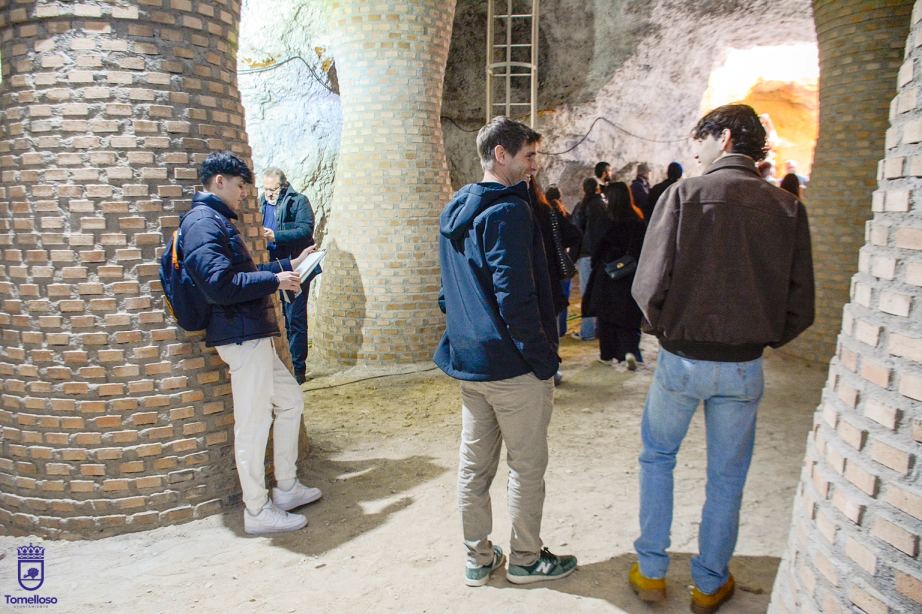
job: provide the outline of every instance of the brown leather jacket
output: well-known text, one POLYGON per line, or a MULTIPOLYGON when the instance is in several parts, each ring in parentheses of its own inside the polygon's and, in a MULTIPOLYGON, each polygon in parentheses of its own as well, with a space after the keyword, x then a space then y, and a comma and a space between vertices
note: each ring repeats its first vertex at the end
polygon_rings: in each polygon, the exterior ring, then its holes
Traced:
POLYGON ((644 329, 656 335, 666 350, 693 359, 735 362, 757 359, 766 345, 777 348, 794 339, 814 322, 814 283, 810 236, 805 207, 791 194, 767 183, 759 176, 752 158, 734 153, 716 160, 701 177, 688 178, 670 186, 660 199, 649 225, 631 292, 645 316, 644 329))

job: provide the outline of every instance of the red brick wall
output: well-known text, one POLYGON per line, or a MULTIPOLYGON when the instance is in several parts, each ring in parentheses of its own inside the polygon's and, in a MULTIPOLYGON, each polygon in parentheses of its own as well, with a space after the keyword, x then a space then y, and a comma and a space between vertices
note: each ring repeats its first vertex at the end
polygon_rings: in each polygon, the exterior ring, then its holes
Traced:
MULTIPOLYGON (((918 559, 922 529, 922 489, 918 459, 922 442, 922 333, 919 298, 922 279, 922 212, 919 207, 922 182, 922 105, 918 99, 922 54, 922 4, 917 3, 911 17, 912 30, 905 44, 905 62, 891 74, 899 91, 890 106, 890 126, 886 133, 886 156, 877 169, 878 188, 872 198, 873 218, 867 225, 857 273, 852 277, 850 302, 845 306, 837 350, 807 444, 807 451, 793 514, 793 523, 787 551, 778 574, 771 605, 772 612, 847 612, 856 607, 868 613, 919 611, 922 606, 922 568, 918 559)), ((818 31, 834 27, 852 33, 861 17, 823 20, 833 13, 817 11, 818 31)), ((845 75, 857 58, 841 57, 823 69, 845 75)), ((898 3, 887 3, 888 11, 899 12, 898 3)), ((855 44, 856 54, 869 47, 855 44)))

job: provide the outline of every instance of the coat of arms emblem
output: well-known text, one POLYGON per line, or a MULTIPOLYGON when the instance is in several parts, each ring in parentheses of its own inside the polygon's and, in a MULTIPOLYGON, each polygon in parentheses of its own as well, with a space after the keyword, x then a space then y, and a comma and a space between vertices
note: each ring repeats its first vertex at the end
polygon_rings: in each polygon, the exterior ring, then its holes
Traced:
POLYGON ((41 587, 44 581, 44 547, 40 546, 35 546, 30 543, 28 546, 21 546, 17 548, 18 554, 18 582, 21 587, 28 591, 34 591, 41 587))

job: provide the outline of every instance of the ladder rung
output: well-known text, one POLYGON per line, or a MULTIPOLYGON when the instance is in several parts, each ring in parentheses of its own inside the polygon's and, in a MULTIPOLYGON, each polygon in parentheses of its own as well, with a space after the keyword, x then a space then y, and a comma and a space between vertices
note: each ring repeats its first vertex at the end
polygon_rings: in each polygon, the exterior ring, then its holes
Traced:
POLYGON ((494 47, 510 47, 517 48, 530 47, 533 45, 529 44, 494 44, 494 47))
POLYGON ((504 103, 494 103, 493 106, 531 106, 531 102, 525 103, 508 103, 502 102, 504 103))
POLYGON ((491 76, 495 78, 516 77, 530 77, 532 73, 515 73, 509 74, 503 73, 495 74, 495 73, 491 76))
POLYGON ((534 16, 530 14, 514 14, 512 15, 494 15, 494 19, 520 18, 531 18, 534 16))

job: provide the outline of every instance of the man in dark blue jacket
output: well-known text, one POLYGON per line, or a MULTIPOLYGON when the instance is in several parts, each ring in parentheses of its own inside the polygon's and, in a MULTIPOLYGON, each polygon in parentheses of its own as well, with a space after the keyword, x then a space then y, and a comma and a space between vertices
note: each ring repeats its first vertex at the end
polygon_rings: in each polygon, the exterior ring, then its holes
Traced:
MULTIPOLYGON (((263 196, 259 205, 263 220, 263 231, 271 261, 280 260, 298 255, 306 248, 313 245, 314 215, 307 197, 296 192, 290 185, 283 171, 276 167, 269 167, 263 171, 263 196)), ((300 293, 289 301, 283 301, 283 310, 290 353, 295 377, 300 385, 306 380, 306 362, 308 349, 307 300, 311 278, 302 283, 300 293)))
POLYGON ((555 555, 541 545, 540 531, 544 497, 544 475, 547 464, 547 429, 553 406, 553 377, 559 365, 556 320, 542 237, 532 218, 525 178, 537 172, 535 158, 540 135, 524 124, 499 116, 478 131, 477 146, 484 172, 483 182, 461 188, 441 213, 439 246, 442 275, 441 305, 447 316, 447 329, 433 359, 445 373, 461 381, 462 425, 459 477, 459 495, 466 553, 465 583, 470 586, 483 586, 506 559, 501 548, 489 540, 492 524, 489 489, 496 472, 502 441, 507 445, 509 470, 508 504, 512 521, 511 549, 507 580, 519 584, 563 578, 576 569, 576 557, 555 555))
POLYGON ((279 332, 271 297, 278 290, 296 291, 300 285, 299 275, 292 271, 310 251, 306 250, 296 258, 256 266, 232 220, 237 219, 236 210, 245 198, 253 178, 250 170, 240 158, 228 152, 210 154, 200 168, 200 179, 206 191, 194 194, 192 210, 181 221, 179 246, 184 265, 213 308, 206 332, 206 345, 216 349, 222 360, 229 365, 234 406, 235 458, 245 506, 244 528, 247 533, 261 534, 297 530, 308 524, 305 517, 287 511, 316 500, 322 495, 318 489, 304 486, 296 479, 296 465, 303 401, 300 387, 276 354, 272 340, 279 332), (274 469, 278 484, 269 500, 265 484, 264 460, 270 427, 274 436, 274 469))

